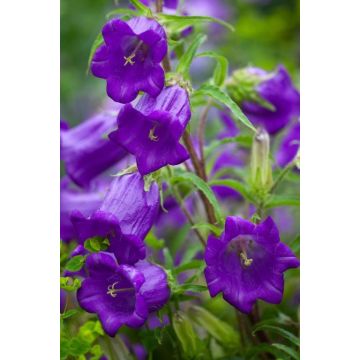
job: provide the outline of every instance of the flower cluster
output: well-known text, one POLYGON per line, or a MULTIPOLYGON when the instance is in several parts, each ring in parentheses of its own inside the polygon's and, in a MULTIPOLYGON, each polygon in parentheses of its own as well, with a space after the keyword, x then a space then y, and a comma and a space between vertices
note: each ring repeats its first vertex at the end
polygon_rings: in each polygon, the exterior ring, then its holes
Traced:
MULTIPOLYGON (((274 209, 281 200, 274 191, 294 164, 299 152, 300 131, 299 114, 299 94, 285 68, 280 65, 274 74, 258 68, 248 68, 235 72, 228 80, 218 85, 220 61, 212 79, 199 89, 190 103, 191 84, 188 78, 189 69, 179 71, 187 62, 189 68, 197 50, 196 44, 181 50, 180 64, 165 82, 165 70, 169 70, 168 40, 178 41, 181 31, 173 33, 163 27, 161 14, 140 16, 128 19, 112 18, 104 25, 101 33, 103 41, 93 53, 89 67, 94 76, 106 80, 106 92, 111 101, 101 110, 77 126, 71 128, 61 121, 61 155, 66 173, 60 183, 60 236, 67 249, 68 267, 62 268, 62 276, 79 280, 74 299, 84 311, 96 315, 107 335, 114 338, 121 327, 140 328, 154 320, 154 327, 172 326, 172 310, 177 311, 175 331, 186 354, 185 337, 196 333, 186 323, 187 315, 178 315, 188 307, 181 303, 193 298, 197 289, 208 289, 211 298, 221 293, 227 302, 243 313, 251 313, 258 300, 278 305, 284 296, 284 272, 299 265, 299 260, 285 240, 281 242, 274 209), (208 107, 199 117, 199 128, 196 138, 188 126, 192 118, 198 115, 195 108, 204 104, 208 107), (208 96, 223 104, 220 113, 220 122, 208 109, 215 104, 208 96), (156 313, 166 305, 170 317, 162 323, 156 313), (272 142, 277 136, 281 137, 272 157, 272 142), (239 120, 249 127, 239 131, 239 120), (212 116, 212 122, 205 123, 207 115, 212 116), (199 262, 205 265, 198 273, 199 262), (208 221, 197 220, 205 216, 208 221), (179 329, 184 324, 186 331, 179 329)), ((163 1, 166 14, 173 13, 178 7, 178 1, 163 1)), ((65 313, 67 295, 61 289, 61 312, 65 313)), ((130 15, 144 6, 137 4, 136 8, 126 10, 130 15)), ((147 6, 155 5, 153 1, 141 0, 147 6)), ((184 27, 196 24, 184 21, 184 27)), ((208 51, 209 57, 221 58, 208 51)), ((120 334, 130 344, 126 333, 120 334)), ((193 339, 190 346, 196 346, 197 340, 193 339)))

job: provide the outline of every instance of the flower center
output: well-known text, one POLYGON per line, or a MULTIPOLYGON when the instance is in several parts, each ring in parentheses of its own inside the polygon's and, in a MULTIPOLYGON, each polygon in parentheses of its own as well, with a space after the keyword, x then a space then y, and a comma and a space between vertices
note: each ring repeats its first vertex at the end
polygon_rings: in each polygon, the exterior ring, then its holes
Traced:
POLYGON ((240 254, 239 254, 244 266, 247 267, 248 267, 252 264, 253 260, 253 259, 247 257, 246 251, 241 251, 240 254))
POLYGON ((253 259, 248 257, 247 250, 250 245, 251 247, 251 242, 253 241, 249 238, 244 236, 237 236, 229 243, 228 250, 239 255, 241 262, 241 264, 245 267, 249 267, 253 263, 253 259))
POLYGON ((107 294, 114 298, 116 297, 118 293, 126 292, 131 291, 133 291, 133 288, 115 288, 115 285, 118 284, 118 281, 117 281, 113 283, 113 284, 108 286, 107 291, 108 289, 107 294))
POLYGON ((129 56, 124 56, 124 61, 125 59, 124 66, 126 66, 127 64, 134 65, 135 63, 134 59, 136 55, 136 53, 140 48, 143 43, 143 41, 140 41, 136 46, 135 48, 129 56))
POLYGON ((156 134, 155 136, 155 131, 157 127, 157 125, 156 123, 153 127, 153 128, 150 129, 149 134, 149 139, 152 141, 156 142, 160 139, 159 138, 156 134))

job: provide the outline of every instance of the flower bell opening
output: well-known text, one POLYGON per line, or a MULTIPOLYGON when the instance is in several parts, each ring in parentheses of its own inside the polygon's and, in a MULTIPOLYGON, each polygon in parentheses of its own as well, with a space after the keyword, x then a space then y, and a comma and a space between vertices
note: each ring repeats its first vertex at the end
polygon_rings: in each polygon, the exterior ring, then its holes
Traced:
POLYGON ((135 290, 132 288, 115 288, 115 287, 119 282, 118 280, 111 285, 108 286, 107 290, 108 290, 106 294, 107 294, 114 298, 116 297, 118 293, 131 292, 135 290))
POLYGON ((130 64, 131 66, 135 64, 135 60, 134 59, 139 53, 137 54, 138 51, 141 47, 141 54, 142 52, 144 56, 142 60, 143 61, 144 61, 147 50, 143 41, 140 41, 136 46, 129 56, 125 56, 123 57, 125 61, 123 66, 127 66, 127 64, 130 64))
POLYGON ((240 260, 241 260, 241 264, 246 268, 250 266, 253 262, 253 259, 248 257, 247 250, 252 244, 252 240, 250 237, 242 236, 238 236, 231 240, 228 246, 228 250, 231 252, 239 254, 240 260))

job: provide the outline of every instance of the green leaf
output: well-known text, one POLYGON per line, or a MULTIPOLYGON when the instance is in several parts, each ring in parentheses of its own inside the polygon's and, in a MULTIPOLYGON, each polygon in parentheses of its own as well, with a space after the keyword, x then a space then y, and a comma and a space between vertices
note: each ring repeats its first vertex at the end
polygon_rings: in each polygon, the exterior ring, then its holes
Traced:
POLYGON ((268 324, 263 324, 261 325, 255 326, 253 333, 257 332, 257 331, 265 329, 273 332, 280 335, 284 338, 288 340, 297 346, 300 346, 300 342, 299 338, 290 332, 280 327, 268 324))
POLYGON ((232 348, 238 347, 239 342, 239 338, 237 333, 230 325, 225 322, 221 320, 205 309, 197 306, 192 306, 189 311, 189 314, 194 321, 204 329, 217 340, 221 343, 226 345, 232 348))
POLYGON ((205 40, 206 39, 206 35, 200 34, 198 34, 190 45, 186 50, 183 55, 180 59, 176 69, 176 72, 182 74, 185 79, 189 79, 189 69, 198 48, 205 40))
POLYGON ((194 242, 192 243, 186 247, 186 250, 184 254, 182 259, 182 263, 186 263, 192 260, 197 253, 203 249, 203 245, 198 242, 194 242))
POLYGON ((235 137, 229 137, 219 140, 212 141, 210 145, 205 148, 205 155, 206 157, 213 153, 214 150, 219 147, 223 145, 231 143, 235 143, 242 147, 249 148, 251 147, 253 139, 253 137, 249 135, 239 135, 235 137))
POLYGON ((208 57, 212 58, 216 60, 216 65, 214 70, 213 81, 214 79, 214 84, 220 87, 223 85, 227 77, 228 69, 228 60, 223 56, 211 51, 201 53, 196 56, 199 57, 208 57))
POLYGON ((76 272, 80 270, 83 266, 86 259, 86 256, 80 255, 78 255, 73 257, 66 263, 65 268, 65 269, 72 272, 76 272))
POLYGON ((266 344, 262 343, 255 346, 253 346, 248 350, 246 355, 246 359, 253 360, 258 360, 259 358, 258 354, 265 353, 269 353, 275 355, 277 359, 281 359, 282 353, 277 349, 268 344, 266 344))
POLYGON ((285 345, 276 343, 273 343, 271 346, 282 351, 296 360, 300 360, 299 354, 293 349, 285 345))
POLYGON ((212 206, 213 206, 216 218, 218 223, 221 224, 224 222, 221 209, 219 204, 212 190, 206 182, 205 182, 199 177, 193 173, 189 172, 181 171, 183 172, 177 172, 171 179, 171 183, 182 182, 191 183, 206 196, 212 206))
POLYGON ((192 260, 192 261, 185 263, 179 266, 173 270, 173 274, 176 275, 177 275, 185 271, 189 270, 198 269, 202 269, 200 268, 204 267, 204 262, 201 260, 192 260))
POLYGON ((68 291, 76 291, 81 286, 81 282, 80 280, 76 278, 66 277, 60 277, 60 287, 65 290, 68 291))
POLYGON ((199 223, 192 226, 192 229, 204 229, 208 230, 212 232, 217 236, 220 236, 223 230, 218 227, 209 223, 199 223))
POLYGON ((178 33, 188 27, 197 25, 201 23, 214 22, 219 24, 227 28, 231 31, 234 31, 234 27, 230 24, 226 22, 216 18, 205 16, 183 16, 164 14, 157 14, 159 21, 162 25, 166 26, 169 32, 174 32, 178 33))
POLYGON ((211 97, 215 100, 223 104, 228 107, 231 111, 234 117, 235 122, 239 125, 245 125, 252 130, 256 132, 255 128, 240 108, 229 96, 229 95, 217 86, 209 84, 203 84, 199 89, 195 91, 195 96, 200 95, 206 95, 211 97))
POLYGON ((117 16, 118 15, 121 17, 130 17, 142 15, 140 13, 134 10, 126 8, 117 8, 106 14, 106 18, 109 19, 113 16, 117 16))
POLYGON ((203 285, 193 284, 186 284, 188 283, 177 286, 174 290, 173 288, 173 293, 177 294, 181 294, 185 292, 185 291, 202 292, 206 291, 208 290, 207 286, 203 285))
POLYGON ((146 6, 138 0, 130 0, 130 1, 135 8, 143 15, 148 16, 152 16, 152 14, 151 9, 146 6))
POLYGON ((91 47, 90 52, 88 59, 87 69, 86 73, 88 74, 89 72, 91 63, 93 56, 95 53, 98 47, 104 43, 104 40, 101 32, 100 32, 95 39, 91 47))
POLYGON ((164 248, 163 251, 164 256, 165 260, 165 264, 164 264, 166 269, 171 269, 175 266, 174 265, 173 259, 168 248, 164 248))
POLYGON ((164 239, 159 239, 155 236, 153 232, 149 232, 145 239, 145 241, 146 245, 155 250, 159 250, 165 247, 165 243, 164 239))
POLYGON ((209 182, 210 187, 211 186, 216 185, 225 186, 230 188, 236 191, 240 194, 247 200, 251 202, 255 202, 255 200, 251 192, 246 185, 238 181, 231 179, 220 179, 218 180, 213 180, 209 182))
POLYGON ((65 319, 69 318, 78 313, 79 313, 79 310, 77 309, 71 309, 65 312, 66 313, 61 314, 61 318, 64 319, 65 319))
POLYGON ((84 244, 85 249, 86 249, 91 252, 97 252, 106 250, 109 247, 110 243, 108 239, 106 237, 105 239, 100 237, 96 237, 88 239, 87 239, 84 244))
POLYGON ((273 208, 287 206, 300 206, 300 200, 298 197, 285 195, 272 195, 270 199, 266 202, 265 207, 266 208, 273 208))
POLYGON ((195 331, 189 318, 185 313, 178 311, 174 316, 173 323, 173 327, 175 332, 184 352, 189 359, 195 359, 199 354, 201 350, 200 349, 201 343, 196 332, 195 331))
POLYGON ((171 250, 171 253, 175 255, 179 249, 180 247, 184 242, 189 232, 191 226, 189 225, 191 224, 186 223, 186 224, 175 232, 171 241, 169 245, 169 249, 171 250))

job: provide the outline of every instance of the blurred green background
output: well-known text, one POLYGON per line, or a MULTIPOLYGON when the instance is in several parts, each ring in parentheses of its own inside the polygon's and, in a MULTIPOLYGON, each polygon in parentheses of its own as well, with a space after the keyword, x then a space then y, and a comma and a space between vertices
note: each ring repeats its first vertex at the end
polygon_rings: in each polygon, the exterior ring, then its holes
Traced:
MULTIPOLYGON (((237 29, 233 33, 226 31, 222 32, 217 40, 216 50, 228 58, 232 69, 243 66, 250 65, 261 67, 267 70, 272 70, 277 64, 281 63, 285 65, 293 76, 294 81, 298 86, 299 72, 299 0, 216 0, 221 4, 229 8, 228 13, 232 16, 228 20, 237 29)), ((90 48, 105 21, 105 15, 116 6, 122 6, 126 1, 119 5, 115 5, 114 0, 61 0, 61 117, 72 125, 81 122, 96 109, 105 97, 105 81, 86 74, 87 63, 90 48)), ((215 0, 203 0, 209 3, 215 0)), ((185 0, 185 7, 187 2, 192 0, 185 0)))

